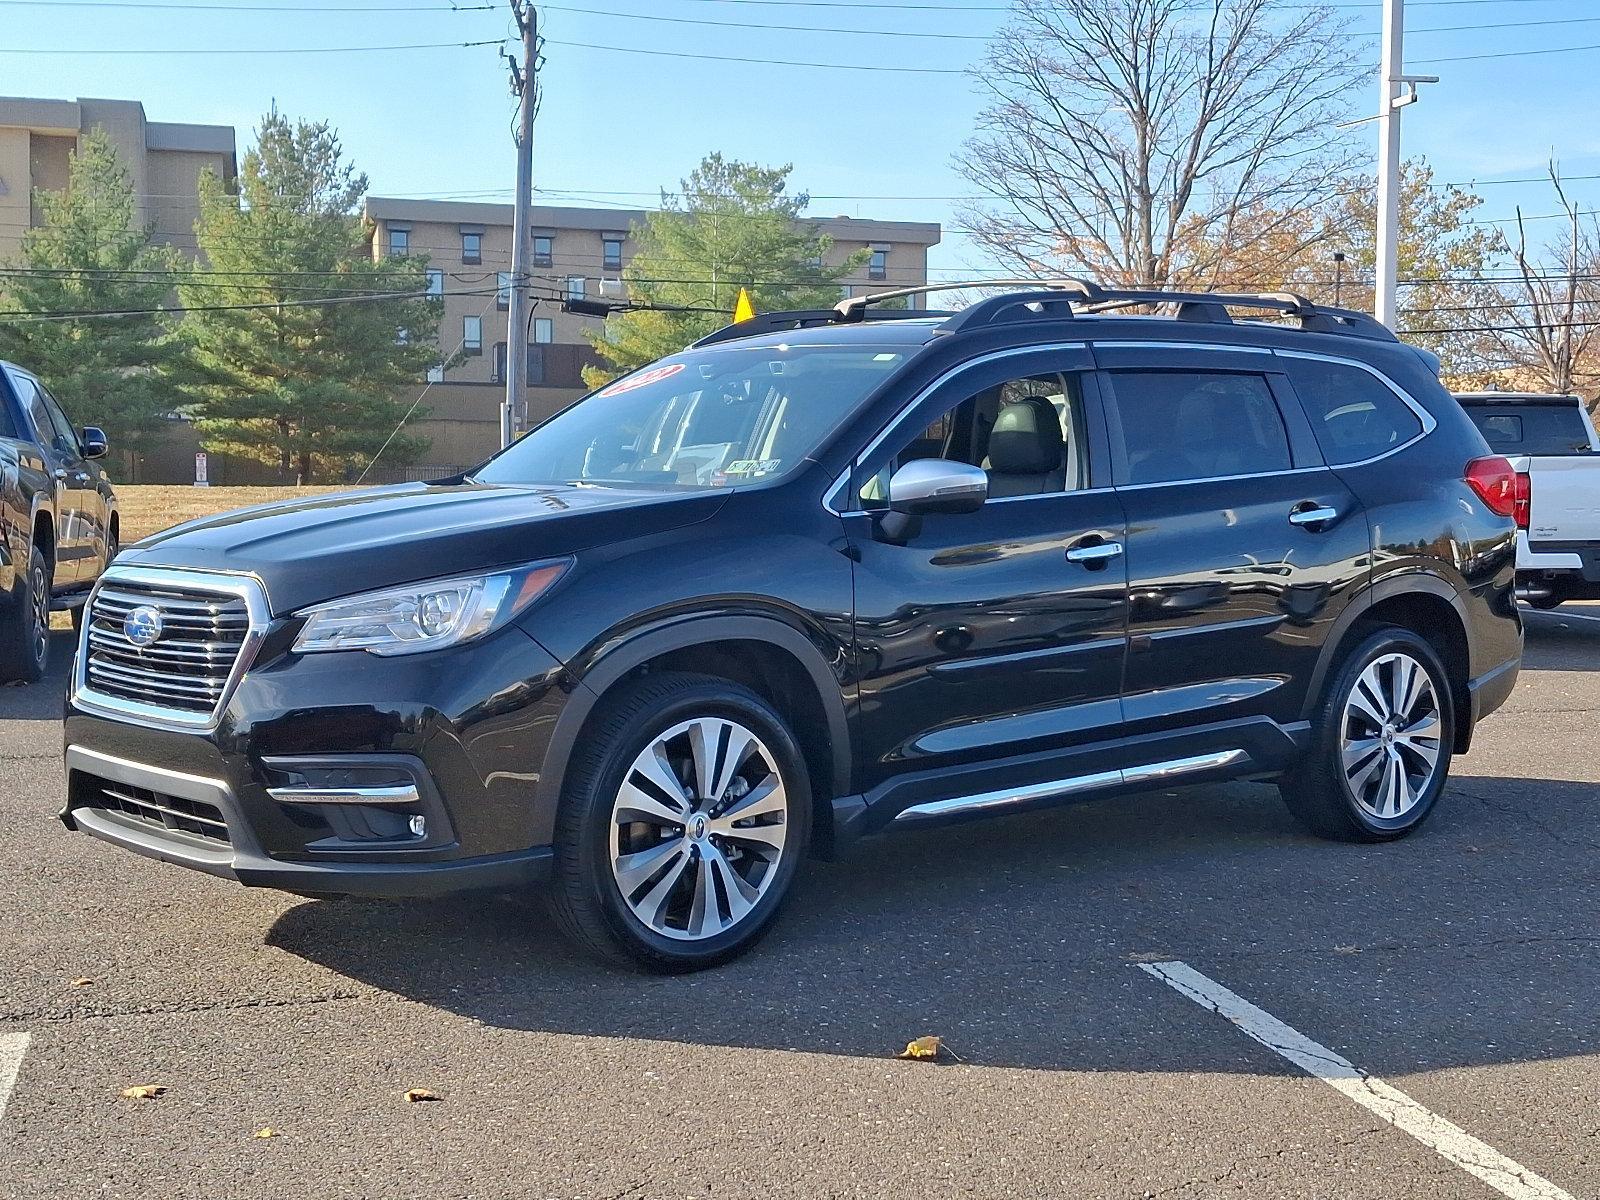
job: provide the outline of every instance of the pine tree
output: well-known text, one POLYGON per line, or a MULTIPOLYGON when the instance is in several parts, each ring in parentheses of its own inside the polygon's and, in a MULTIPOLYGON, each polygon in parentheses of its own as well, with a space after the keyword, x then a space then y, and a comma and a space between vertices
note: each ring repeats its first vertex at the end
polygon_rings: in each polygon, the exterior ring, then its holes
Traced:
POLYGON ((182 402, 169 376, 184 354, 182 343, 173 336, 175 319, 170 312, 173 282, 184 261, 178 250, 154 243, 152 229, 139 223, 133 184, 106 133, 98 128, 87 134, 71 158, 67 190, 36 193, 43 223, 23 234, 21 262, 5 273, 0 310, 0 356, 27 366, 44 380, 75 424, 101 426, 116 449, 149 450, 166 414, 182 402))
POLYGON ((649 213, 643 226, 632 231, 639 249, 623 274, 631 301, 657 308, 614 314, 590 340, 609 368, 588 368, 584 376, 592 385, 676 351, 729 321, 741 287, 747 289, 757 312, 830 306, 840 299, 842 281, 868 258, 863 250, 839 265, 823 265, 833 240, 802 218, 810 197, 786 192, 792 166, 768 168, 727 159, 713 152, 681 184, 679 196, 662 195, 662 211, 649 213))
MULTIPOLYGON (((181 330, 192 349, 194 371, 187 388, 207 447, 276 465, 284 479, 303 483, 330 472, 367 465, 404 421, 408 407, 397 394, 442 358, 436 343, 442 303, 426 297, 425 258, 372 258, 369 229, 358 214, 368 180, 345 161, 337 134, 325 123, 291 122, 274 108, 256 129, 257 144, 240 163, 238 194, 227 191, 213 173, 202 176, 197 239, 209 270, 179 284, 186 312, 181 330)), ((411 461, 426 448, 424 441, 401 434, 382 449, 386 461, 411 461)))

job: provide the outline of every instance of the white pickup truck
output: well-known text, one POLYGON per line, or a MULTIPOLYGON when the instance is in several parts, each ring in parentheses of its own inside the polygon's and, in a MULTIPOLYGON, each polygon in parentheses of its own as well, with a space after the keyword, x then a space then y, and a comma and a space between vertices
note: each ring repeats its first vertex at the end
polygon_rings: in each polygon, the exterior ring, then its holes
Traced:
POLYGON ((1538 608, 1553 608, 1569 599, 1600 599, 1600 441, 1581 397, 1569 395, 1496 392, 1460 393, 1456 397, 1494 451, 1509 459, 1518 473, 1528 476, 1530 507, 1524 527, 1518 534, 1517 575, 1519 597, 1538 608))

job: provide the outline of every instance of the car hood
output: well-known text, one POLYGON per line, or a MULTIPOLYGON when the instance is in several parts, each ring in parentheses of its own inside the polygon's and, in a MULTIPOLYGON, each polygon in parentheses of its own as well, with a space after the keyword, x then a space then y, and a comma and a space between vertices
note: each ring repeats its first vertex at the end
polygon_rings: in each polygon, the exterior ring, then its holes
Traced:
POLYGON ((416 581, 524 564, 629 538, 644 537, 707 519, 727 500, 728 493, 681 494, 574 485, 511 486, 464 483, 439 485, 413 484, 292 500, 220 514, 179 525, 123 549, 118 565, 173 567, 254 574, 265 584, 273 614, 280 615, 339 596, 416 581))

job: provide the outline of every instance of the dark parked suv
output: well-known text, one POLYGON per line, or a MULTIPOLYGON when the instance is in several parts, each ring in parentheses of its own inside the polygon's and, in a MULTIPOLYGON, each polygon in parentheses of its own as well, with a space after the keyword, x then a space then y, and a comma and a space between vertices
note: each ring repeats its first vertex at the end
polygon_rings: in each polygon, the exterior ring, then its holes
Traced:
POLYGON ((196 521, 126 549, 93 594, 66 715, 67 825, 158 859, 293 893, 398 896, 546 883, 566 932, 601 953, 663 971, 705 966, 745 950, 773 921, 801 859, 877 832, 1184 782, 1274 779, 1294 813, 1319 835, 1376 842, 1411 833, 1435 808, 1452 758, 1514 686, 1522 643, 1513 591, 1515 478, 1441 386, 1434 362, 1367 317, 1283 295, 1130 293, 1069 280, 1001 293, 950 315, 849 300, 834 310, 764 315, 593 392, 467 476, 282 504, 196 521))

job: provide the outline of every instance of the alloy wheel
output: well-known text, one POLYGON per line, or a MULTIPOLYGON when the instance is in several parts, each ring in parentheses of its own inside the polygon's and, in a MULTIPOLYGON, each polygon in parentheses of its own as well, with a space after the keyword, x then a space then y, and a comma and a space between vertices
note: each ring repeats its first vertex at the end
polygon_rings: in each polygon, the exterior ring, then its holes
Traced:
POLYGON ((46 664, 48 653, 50 610, 51 598, 48 583, 43 567, 36 563, 31 571, 32 604, 31 609, 31 646, 35 661, 41 668, 46 664))
POLYGON ((1419 803, 1440 767, 1442 719, 1434 684, 1421 662, 1405 653, 1395 652, 1378 656, 1361 672, 1344 705, 1341 742, 1342 768, 1352 796, 1367 815, 1387 822, 1404 816, 1419 803))
POLYGON ((636 919, 655 934, 678 940, 700 941, 726 932, 744 921, 771 887, 787 844, 788 798, 775 757, 757 734, 734 720, 706 716, 677 724, 657 736, 635 758, 613 803, 609 839, 611 870, 622 897, 636 919))

